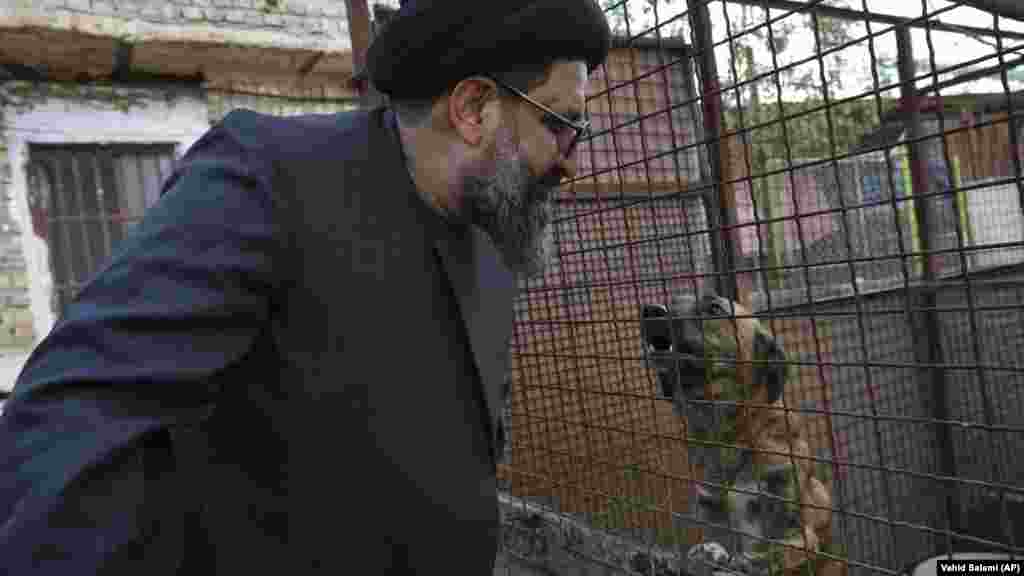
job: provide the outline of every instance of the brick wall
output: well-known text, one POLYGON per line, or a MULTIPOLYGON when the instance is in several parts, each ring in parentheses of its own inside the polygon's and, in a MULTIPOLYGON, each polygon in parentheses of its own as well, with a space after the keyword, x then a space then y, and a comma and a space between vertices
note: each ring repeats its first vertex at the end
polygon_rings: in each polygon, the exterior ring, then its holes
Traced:
POLYGON ((210 24, 222 28, 250 29, 282 32, 299 37, 317 36, 327 39, 347 39, 349 34, 344 0, 94 0, 47 0, 46 9, 55 15, 66 14, 85 14, 133 19, 159 24, 183 25, 192 24, 210 24))
MULTIPOLYGON (((31 347, 34 341, 34 334, 32 318, 28 305, 27 287, 28 283, 26 265, 17 236, 18 229, 12 218, 8 197, 12 178, 11 166, 8 160, 8 148, 4 139, 0 138, 0 357, 13 353, 18 354, 31 347)), ((10 386, 5 382, 0 382, 0 389, 6 389, 10 386)), ((0 125, 3 125, 3 113, 0 109, 0 125)))

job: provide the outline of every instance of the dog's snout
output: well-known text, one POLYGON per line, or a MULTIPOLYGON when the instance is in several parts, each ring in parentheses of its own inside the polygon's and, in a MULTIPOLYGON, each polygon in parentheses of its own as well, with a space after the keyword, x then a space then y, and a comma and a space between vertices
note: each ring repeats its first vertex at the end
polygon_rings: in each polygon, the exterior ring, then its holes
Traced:
POLYGON ((657 304, 644 304, 642 308, 642 316, 644 319, 661 318, 668 318, 668 311, 665 306, 657 304))
POLYGON ((672 350, 672 343, 671 338, 664 336, 652 336, 648 338, 648 342, 655 352, 668 352, 672 350))

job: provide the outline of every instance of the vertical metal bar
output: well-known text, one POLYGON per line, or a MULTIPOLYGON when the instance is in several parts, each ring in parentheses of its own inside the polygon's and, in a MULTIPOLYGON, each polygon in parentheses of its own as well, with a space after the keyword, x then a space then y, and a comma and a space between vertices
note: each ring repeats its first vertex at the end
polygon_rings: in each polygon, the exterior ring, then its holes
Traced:
MULTIPOLYGON (((750 274, 751 279, 759 270, 765 287, 767 307, 771 310, 771 300, 769 280, 762 264, 765 260, 764 247, 765 243, 762 237, 762 226, 758 212, 758 196, 757 191, 760 183, 755 183, 754 173, 762 174, 765 166, 757 164, 757 159, 752 157, 753 148, 752 139, 752 131, 747 131, 744 109, 739 90, 734 90, 735 103, 738 120, 739 140, 743 153, 742 180, 746 183, 751 202, 752 223, 757 237, 757 260, 754 273, 750 274)), ((734 39, 727 42, 729 49, 729 70, 733 85, 740 85, 739 74, 736 67, 737 53, 734 39)), ((738 301, 743 302, 753 311, 752 302, 749 296, 752 286, 748 284, 740 285, 737 279, 738 301)), ((721 2, 722 14, 727 36, 732 37, 733 33, 726 2, 721 2)), ((733 236, 735 252, 742 257, 742 245, 739 235, 739 228, 736 228, 733 236)), ((750 104, 752 111, 755 116, 754 123, 756 125, 759 112, 756 98, 752 98, 750 104)), ((735 185, 730 185, 729 189, 735 202, 735 185)), ((751 83, 751 90, 756 92, 756 83, 751 83)), ((741 31, 737 36, 751 33, 741 31)), ((734 221, 739 225, 738 213, 734 221)), ((724 154, 729 155, 728 147, 724 154)), ((774 319, 772 325, 774 331, 774 319)))
POLYGON ((355 75, 360 75, 354 82, 354 86, 359 94, 361 107, 370 108, 377 106, 381 99, 380 94, 375 91, 368 79, 361 75, 365 72, 366 60, 366 54, 372 39, 372 32, 370 12, 367 0, 345 0, 353 58, 353 71, 355 75))
POLYGON ((105 190, 104 210, 111 241, 111 254, 113 254, 114 247, 119 245, 124 236, 124 227, 120 219, 121 215, 121 199, 123 195, 121 188, 121 178, 112 148, 106 148, 100 158, 100 170, 104 180, 105 190))
MULTIPOLYGON (((569 347, 572 352, 572 376, 575 381, 572 386, 567 386, 575 389, 579 410, 584 424, 578 434, 584 438, 583 459, 592 467, 595 459, 591 451, 592 442, 589 434, 590 430, 586 423, 595 422, 589 415, 588 404, 588 390, 581 380, 583 371, 581 367, 580 358, 584 353, 585 341, 579 329, 579 320, 574 319, 575 295, 570 298, 565 298, 568 292, 562 291, 563 301, 568 319, 569 341, 569 347)), ((562 287, 579 284, 577 281, 567 279, 566 265, 559 265, 558 270, 562 287)), ((561 248, 565 243, 560 232, 562 228, 556 225, 553 231, 555 238, 555 245, 558 249, 558 257, 562 259, 561 248)), ((578 256, 581 260, 580 268, 584 277, 583 285, 590 284, 586 280, 586 263, 587 257, 585 253, 578 256)), ((571 408, 566 405, 566 395, 562 395, 564 416, 571 413, 571 408)), ((579 220, 578 215, 573 219, 576 225, 577 239, 581 241, 582 237, 579 227, 579 220)), ((581 466, 574 471, 582 471, 581 466)), ((588 296, 591 290, 585 289, 588 296)), ((572 439, 576 440, 575 433, 572 439)))
POLYGON ((716 289, 720 295, 735 300, 739 298, 737 281, 734 275, 736 268, 731 237, 735 216, 734 198, 724 190, 730 175, 728 153, 722 130, 722 100, 712 34, 712 26, 706 0, 687 0, 688 9, 694 41, 698 54, 698 67, 700 71, 705 137, 712 180, 709 199, 705 194, 705 203, 711 230, 711 241, 715 273, 716 289))
MULTIPOLYGON (((809 271, 807 245, 801 215, 799 189, 794 173, 794 158, 788 125, 785 119, 786 113, 782 98, 783 88, 779 67, 778 52, 774 49, 770 51, 775 89, 775 103, 779 120, 785 156, 786 177, 790 184, 793 216, 800 253, 802 274, 812 340, 819 381, 824 385, 828 380, 825 376, 825 364, 823 359, 822 340, 819 334, 817 309, 815 305, 809 271)), ((841 453, 837 448, 836 436, 833 432, 831 390, 823 397, 824 409, 827 415, 826 422, 829 433, 829 447, 832 458, 833 493, 839 514, 840 531, 845 541, 849 540, 848 515, 845 511, 845 481, 836 462, 841 453)), ((768 41, 771 46, 776 46, 774 28, 770 23, 767 28, 768 41)), ((767 4, 761 3, 767 21, 771 15, 767 4)))
MULTIPOLYGON (((655 18, 656 52, 666 108, 665 115, 668 121, 668 129, 672 148, 675 149, 681 145, 676 134, 673 116, 674 105, 671 68, 666 64, 657 3, 652 3, 651 7, 655 18)), ((679 154, 675 153, 670 156, 673 163, 676 186, 680 192, 684 186, 680 170, 679 154)), ((684 207, 682 221, 685 240, 688 244, 694 240, 688 225, 688 221, 684 207)), ((667 275, 659 244, 656 245, 656 254, 659 270, 662 276, 667 275)), ((690 88, 684 96, 684 100, 693 98, 694 94, 692 78, 684 78, 684 86, 690 88)), ((661 237, 658 228, 657 207, 652 207, 651 214, 656 236, 661 237)), ((690 54, 683 52, 682 59, 684 74, 688 74, 690 54)), ((651 413, 653 420, 657 425, 658 419, 654 404, 657 400, 651 395, 651 413)), ((696 270, 692 248, 687 250, 691 272, 696 270)), ((676 529, 670 515, 670 531, 672 535, 672 541, 676 543, 676 529)), ((662 282, 663 290, 668 290, 667 282, 662 282)), ((639 283, 634 270, 633 281, 639 283)), ((671 512, 672 503, 669 499, 668 506, 671 512)), ((685 200, 680 197, 680 201, 685 207, 685 200)), ((629 218, 626 218, 627 234, 629 218)), ((660 430, 655 429, 655 433, 660 435, 660 430)), ((695 119, 695 115, 690 116, 695 119)))
MULTIPOLYGON (((50 242, 62 241, 63 262, 53 262, 51 266, 55 274, 58 267, 63 267, 65 275, 63 286, 58 281, 54 284, 57 291, 58 315, 62 315, 64 309, 71 297, 72 286, 75 281, 75 274, 72 262, 74 258, 72 248, 70 211, 68 207, 68 186, 63 159, 67 160, 68 152, 60 151, 54 154, 54 171, 55 181, 51 196, 52 214, 51 219, 60 231, 60 241, 55 236, 50 242)), ((70 186, 74 186, 74 182, 70 182, 70 186)))
MULTIPOLYGON (((695 490, 697 477, 695 463, 687 457, 687 476, 689 481, 686 494, 687 506, 685 513, 690 521, 697 521, 696 515, 691 515, 691 511, 696 511, 696 502, 691 498, 695 490)), ((690 56, 688 53, 683 60, 686 64, 684 69, 687 76, 684 81, 688 91, 687 97, 692 98, 696 93, 689 61, 690 56)), ((696 276, 697 270, 692 248, 693 237, 689 231, 687 223, 688 219, 684 213, 684 227, 686 242, 691 243, 687 251, 690 258, 691 271, 696 276)), ((707 193, 702 193, 703 206, 710 222, 714 222, 713 210, 707 199, 707 193)), ((717 284, 721 279, 722 267, 717 264, 716 250, 712 249, 713 266, 716 270, 715 280, 717 284)), ((710 180, 707 174, 709 168, 699 161, 699 169, 702 175, 701 184, 707 184, 710 180)), ((691 114, 694 122, 694 133, 695 139, 699 131, 700 124, 698 113, 691 114)), ((612 135, 616 158, 616 164, 619 164, 618 147, 613 130, 612 135)), ((713 232, 709 236, 713 247, 719 238, 714 232, 714 226, 709 226, 713 232)), ((627 37, 631 37, 628 11, 624 9, 627 28, 627 37)), ((657 224, 656 210, 652 208, 652 216, 656 234, 658 229, 657 224)), ((677 154, 672 154, 675 163, 678 184, 678 161, 677 154)), ((660 51, 661 43, 660 28, 656 28, 656 33, 660 51)), ((675 521, 674 516, 671 520, 673 536, 675 540, 675 521)), ((660 247, 657 251, 659 266, 662 266, 660 247)), ((614 107, 609 93, 609 108, 613 111, 614 107)), ((672 132, 673 147, 675 144, 674 127, 672 132)), ((666 76, 666 95, 668 92, 668 76, 666 76)), ((708 145, 709 151, 715 143, 710 141, 708 145)), ((620 180, 620 198, 622 198, 622 189, 620 180)), ((684 428, 684 434, 689 435, 688 429, 684 428)), ((685 205, 686 199, 679 200, 685 205)), ((669 120, 671 128, 671 117, 669 113, 669 120)), ((719 287, 720 293, 726 293, 719 287)), ((670 107, 672 102, 666 100, 670 107)), ((694 289, 696 289, 696 282, 694 281, 694 289)), ((653 10, 657 10, 656 5, 653 10)), ((657 11, 655 15, 657 20, 657 11)))
POLYGON ((122 238, 127 237, 136 223, 136 221, 142 209, 136 210, 138 206, 135 199, 130 197, 130 193, 131 189, 128 184, 128 171, 126 165, 126 161, 123 155, 113 154, 112 159, 115 180, 118 192, 118 211, 121 216, 119 222, 122 238))
POLYGON ((148 208, 147 179, 146 180, 143 158, 140 154, 132 155, 136 165, 136 172, 138 179, 138 193, 139 193, 141 202, 138 204, 142 206, 142 212, 139 216, 139 218, 144 217, 145 212, 148 208))
POLYGON ((108 259, 113 251, 113 245, 110 231, 109 218, 109 213, 107 209, 109 198, 111 192, 103 180, 99 156, 103 154, 105 149, 98 149, 91 156, 94 179, 97 190, 97 216, 101 229, 104 248, 105 252, 103 256, 104 260, 108 259))
MULTIPOLYGON (((622 338, 621 325, 615 305, 614 284, 608 287, 608 291, 611 316, 616 335, 620 341, 626 341, 622 338)), ((605 378, 596 378, 599 391, 603 398, 611 398, 611 389, 606 386, 605 378)), ((626 381, 626 360, 620 347, 618 354, 621 381, 626 381)), ((605 224, 603 210, 597 210, 598 230, 603 235, 609 229, 605 224)), ((612 422, 607 402, 601 402, 600 407, 602 412, 601 417, 604 423, 612 422)), ((624 208, 623 217, 626 238, 632 237, 628 214, 629 208, 624 208)), ((609 258, 607 250, 601 250, 605 268, 609 272, 615 268, 609 258)), ((629 266, 634 288, 640 286, 636 266, 629 266)), ((593 141, 592 139, 589 146, 592 171, 596 167, 593 141)), ((575 221, 577 236, 582 239, 582 231, 578 219, 575 221)), ((611 84, 607 75, 607 67, 603 66, 605 73, 605 89, 611 84)), ((599 187, 595 185, 595 201, 599 201, 599 187)), ((608 440, 608 435, 606 430, 601 431, 607 446, 608 440)), ((607 237, 601 239, 607 244, 607 237)), ((614 121, 610 121, 608 125, 613 125, 614 121)), ((609 113, 609 119, 612 111, 610 108, 609 113)), ((590 307, 593 311, 593 301, 590 307)), ((660 264, 660 250, 658 254, 660 264)), ((627 250, 633 250, 632 246, 627 250)), ((633 261, 637 260, 634 255, 633 261)), ((574 206, 579 206, 574 202, 574 206)))
MULTIPOLYGON (((615 166, 621 166, 620 149, 617 136, 617 131, 613 128, 615 124, 615 110, 611 87, 613 83, 610 74, 608 63, 604 62, 601 66, 605 80, 604 94, 608 104, 608 112, 609 118, 608 127, 610 131, 608 135, 612 143, 612 151, 615 166)), ((613 492, 613 488, 618 484, 618 478, 612 479, 602 475, 599 481, 602 487, 607 486, 609 494, 613 492)), ((618 195, 620 199, 624 198, 624 184, 621 169, 613 171, 618 183, 618 195)), ((600 193, 599 178, 595 177, 595 197, 600 193)), ((592 167, 597 170, 597 166, 594 162, 595 153, 591 145, 592 167)))
MULTIPOLYGON (((1024 182, 1022 170, 1020 135, 1019 131, 1021 124, 1016 115, 1014 102, 1015 94, 1010 90, 1007 73, 1008 68, 1003 51, 1003 36, 1000 27, 1000 15, 993 15, 993 26, 1000 67, 1000 79, 1006 99, 1007 111, 1007 127, 1009 140, 1014 182, 1017 188, 1022 216, 1024 216, 1024 182)), ((1017 547, 1017 532, 1010 526, 1006 504, 1006 489, 1000 492, 1002 524, 1011 546, 1017 547)), ((1003 445, 1010 445, 1012 440, 1006 439, 1003 445)), ((1012 448, 1008 446, 1007 452, 1011 453, 1012 448)), ((1024 522, 1018 518, 1017 523, 1024 522)))
MULTIPOLYGON (((656 237, 660 237, 655 197, 651 180, 651 168, 649 160, 651 153, 647 137, 647 126, 656 125, 656 121, 649 121, 645 123, 643 118, 645 113, 652 113, 652 110, 641 110, 642 95, 637 78, 641 75, 637 65, 637 54, 638 50, 631 45, 624 47, 628 55, 629 61, 629 69, 633 76, 631 80, 635 112, 640 119, 638 124, 642 163, 647 189, 648 198, 646 203, 649 208, 653 226, 656 237)), ((655 243, 655 249, 656 259, 663 278, 665 274, 664 261, 660 243, 655 243)), ((632 37, 631 22, 629 11, 625 10, 626 37, 632 37)), ((635 427, 631 427, 632 440, 635 446, 637 442, 635 427)), ((669 121, 671 124, 671 118, 669 113, 669 121)))
POLYGON ((173 171, 173 156, 171 151, 157 151, 154 157, 156 164, 158 179, 157 186, 155 190, 155 195, 154 204, 159 200, 165 184, 173 171))
MULTIPOLYGON (((758 163, 752 157, 752 133, 745 131, 746 125, 743 105, 738 89, 734 92, 738 121, 738 130, 743 131, 740 140, 743 151, 743 158, 746 184, 751 203, 751 211, 757 237, 757 249, 758 263, 755 268, 760 270, 762 275, 767 309, 772 311, 771 288, 763 264, 765 257, 758 206, 758 202, 754 178, 755 169, 759 175, 763 175, 764 169, 763 163, 758 163)), ((736 66, 737 54, 734 40, 730 40, 728 44, 731 79, 734 85, 738 85, 740 81, 736 66)), ((781 398, 785 424, 785 434, 792 439, 794 431, 790 429, 791 400, 784 392, 781 398)), ((722 16, 727 37, 734 37, 726 2, 722 2, 722 16)), ((786 443, 790 452, 788 461, 794 470, 800 470, 800 464, 797 463, 793 444, 791 441, 786 443)), ((755 117, 755 125, 760 112, 757 97, 752 97, 749 104, 755 117)), ((805 488, 799 474, 794 474, 796 495, 802 494, 805 488)), ((773 314, 769 322, 772 334, 779 334, 773 314)), ((807 538, 802 538, 806 550, 811 550, 807 538)), ((756 95, 756 84, 751 83, 751 91, 756 95)), ((756 314, 749 300, 750 313, 756 314)), ((769 13, 765 8, 765 20, 769 20, 769 13)), ((801 505, 800 497, 796 496, 797 500, 796 505, 801 505)), ((740 31, 739 36, 750 32, 740 31)), ((755 76, 752 69, 749 76, 755 76)), ((753 60, 748 61, 752 68, 753 60)))
MULTIPOLYGON (((878 420, 879 414, 872 371, 867 364, 871 358, 867 338, 868 329, 865 320, 867 314, 857 279, 856 267, 853 261, 855 253, 850 231, 850 220, 842 183, 839 163, 835 158, 837 154, 837 142, 831 95, 825 69, 819 15, 812 11, 811 18, 818 69, 818 78, 821 84, 827 124, 829 148, 828 154, 831 158, 831 170, 834 175, 843 233, 847 255, 847 262, 855 309, 860 350, 864 364, 863 369, 863 378, 869 393, 870 412, 872 416, 872 426, 878 451, 878 462, 880 469, 896 464, 887 457, 887 451, 878 420)), ((891 521, 895 510, 890 485, 892 478, 891 471, 889 477, 883 477, 882 490, 889 522, 887 525, 892 546, 892 555, 897 554, 898 548, 896 532, 891 521)))
POLYGON ((85 183, 82 172, 79 166, 80 156, 87 153, 82 149, 80 152, 71 152, 70 159, 73 183, 72 187, 76 210, 73 219, 78 225, 81 232, 81 246, 83 257, 84 274, 81 278, 75 277, 75 293, 80 287, 90 276, 93 270, 95 263, 92 256, 92 248, 89 241, 88 216, 85 212, 83 195, 85 183))
MULTIPOLYGON (((663 81, 662 85, 667 108, 666 114, 672 149, 676 149, 683 144, 676 133, 672 112, 676 106, 673 100, 673 85, 670 64, 665 64, 663 40, 661 32, 657 3, 652 5, 656 25, 657 57, 663 81)), ((694 138, 698 133, 698 118, 695 107, 696 88, 692 76, 691 54, 685 51, 680 61, 683 75, 684 102, 690 99, 691 105, 686 107, 690 112, 690 118, 694 125, 694 138)), ((697 267, 692 246, 694 234, 690 229, 687 216, 685 212, 686 198, 680 194, 680 202, 683 207, 683 225, 685 241, 688 245, 687 254, 691 272, 697 272, 697 267)), ((681 193, 685 187, 685 181, 681 176, 679 154, 675 153, 671 155, 673 163, 676 186, 681 193)), ((656 236, 660 237, 657 224, 656 209, 652 209, 652 218, 656 236)), ((664 275, 664 266, 660 249, 657 253, 659 267, 664 275)), ((701 173, 706 175, 706 167, 700 162, 701 173)), ((663 290, 668 291, 667 283, 663 282, 663 290)), ((701 184, 707 183, 707 179, 702 176, 701 184)))
MULTIPOLYGON (((901 101, 907 116, 906 136, 910 143, 908 149, 912 184, 911 197, 918 196, 914 208, 919 225, 920 245, 926 261, 923 271, 922 285, 907 295, 908 301, 916 302, 914 317, 916 341, 915 350, 920 362, 928 365, 920 374, 923 386, 931 392, 933 417, 939 421, 934 429, 939 450, 938 459, 944 475, 954 479, 957 475, 954 446, 948 425, 941 423, 949 420, 949 409, 944 371, 938 366, 944 362, 940 339, 941 328, 936 311, 937 300, 934 285, 937 258, 931 252, 933 228, 931 199, 928 193, 925 160, 919 139, 923 134, 920 116, 920 100, 914 81, 916 74, 910 29, 905 26, 896 28, 898 68, 901 85, 901 101)), ((960 532, 960 506, 955 484, 951 483, 946 490, 947 522, 952 532, 960 532)))
MULTIPOLYGON (((695 141, 700 135, 706 133, 701 112, 698 107, 697 88, 694 78, 693 57, 692 51, 682 60, 684 89, 689 103, 686 107, 690 115, 693 126, 693 137, 695 141)), ((696 147, 698 158, 699 185, 704 185, 712 181, 709 168, 710 161, 707 155, 708 149, 703 146, 696 147)))
MULTIPOLYGON (((893 219, 893 224, 896 237, 897 250, 900 255, 899 262, 903 278, 904 302, 907 312, 906 317, 911 319, 911 311, 912 307, 910 281, 913 269, 909 266, 905 251, 905 245, 901 220, 901 211, 896 196, 896 185, 892 149, 887 147, 883 150, 885 170, 885 182, 889 191, 888 202, 893 219)), ((873 64, 871 68, 873 95, 877 117, 881 120, 884 116, 880 88, 882 83, 879 77, 878 67, 873 64)), ((868 50, 872 64, 878 61, 872 27, 873 19, 866 14, 867 8, 867 0, 861 0, 861 5, 865 12, 864 21, 865 28, 868 35, 868 50)), ((880 195, 883 191, 881 177, 879 183, 880 195)))
MULTIPOLYGON (((640 133, 641 157, 647 188, 648 198, 646 203, 649 208, 656 237, 661 237, 658 228, 653 188, 651 183, 650 164, 648 160, 650 153, 646 136, 645 123, 643 119, 645 111, 641 109, 641 94, 638 81, 634 79, 639 76, 636 59, 636 49, 632 46, 627 46, 621 49, 627 51, 629 58, 630 70, 634 78, 631 82, 635 109, 637 115, 640 119, 637 126, 640 133)), ((663 275, 664 267, 660 243, 655 243, 656 258, 663 275)), ((627 9, 625 13, 626 36, 631 37, 631 24, 627 9)), ((649 122, 646 126, 650 126, 654 122, 649 122)), ((648 109, 647 113, 652 112, 648 109)))
POLYGON ((140 162, 147 166, 147 185, 144 192, 144 205, 146 210, 153 206, 160 198, 160 189, 163 177, 160 163, 160 159, 156 151, 147 151, 146 153, 139 156, 140 162))

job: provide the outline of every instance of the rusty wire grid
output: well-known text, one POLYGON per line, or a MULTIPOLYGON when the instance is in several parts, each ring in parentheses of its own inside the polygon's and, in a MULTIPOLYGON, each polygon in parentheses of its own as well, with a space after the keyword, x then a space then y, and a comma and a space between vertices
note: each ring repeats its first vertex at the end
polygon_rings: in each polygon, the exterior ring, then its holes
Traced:
MULTIPOLYGON (((668 304, 675 295, 714 291, 745 304, 762 324, 783 344, 794 375, 785 385, 784 407, 802 415, 811 452, 831 495, 831 540, 815 566, 820 574, 895 574, 934 554, 997 549, 1024 556, 1024 377, 1024 184, 1020 175, 1024 23, 1010 18, 1014 6, 994 0, 954 3, 941 0, 741 0, 602 0, 615 30, 614 50, 590 79, 587 102, 594 135, 578 147, 579 175, 557 193, 557 258, 545 276, 524 284, 513 338, 508 462, 499 469, 502 487, 506 513, 506 554, 542 564, 554 540, 566 545, 577 565, 559 573, 660 573, 629 555, 625 544, 595 546, 587 534, 607 535, 655 558, 681 558, 713 528, 688 514, 693 483, 709 483, 688 459, 687 447, 698 442, 659 388, 641 339, 640 312, 643 304, 668 304), (540 535, 546 524, 573 527, 555 539, 540 535), (1003 16, 966 6, 1005 10, 1003 16)), ((30 206, 39 235, 48 235, 56 287, 53 309, 57 313, 154 198, 173 153, 167 146, 34 146, 30 151, 30 206)))
MULTIPOLYGON (((507 520, 506 532, 524 534, 523 518, 557 517, 671 557, 683 557, 709 528, 688 515, 688 498, 702 471, 687 463, 687 446, 695 440, 659 388, 641 340, 640 311, 643 304, 668 304, 677 295, 714 291, 742 304, 781 341, 792 369, 782 397, 786 409, 802 414, 810 451, 831 496, 831 535, 813 569, 828 574, 897 574, 934 555, 983 551, 1024 555, 1024 210, 1020 113, 1024 106, 1024 24, 1011 3, 871 0, 795 1, 623 0, 603 3, 616 34, 609 60, 590 79, 587 104, 594 135, 578 147, 580 174, 557 194, 557 259, 544 276, 527 282, 516 304, 508 461, 499 471, 504 492, 532 513, 507 520)), ((576 561, 626 573, 655 573, 648 565, 617 562, 580 540, 566 544, 576 561)), ((512 538, 505 550, 524 561, 552 555, 512 538)))

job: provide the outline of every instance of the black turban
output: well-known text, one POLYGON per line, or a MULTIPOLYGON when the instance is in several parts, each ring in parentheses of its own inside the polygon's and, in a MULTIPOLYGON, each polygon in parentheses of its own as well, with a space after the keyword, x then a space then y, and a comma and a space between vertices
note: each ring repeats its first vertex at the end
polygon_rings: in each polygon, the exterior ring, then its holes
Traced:
POLYGON ((511 72, 545 66, 557 60, 583 60, 591 72, 605 60, 610 46, 610 32, 607 19, 595 0, 408 0, 367 50, 366 71, 377 90, 395 98, 424 99, 436 97, 462 79, 477 74, 511 72))

